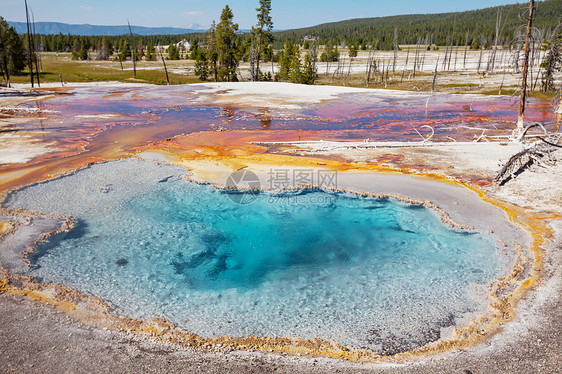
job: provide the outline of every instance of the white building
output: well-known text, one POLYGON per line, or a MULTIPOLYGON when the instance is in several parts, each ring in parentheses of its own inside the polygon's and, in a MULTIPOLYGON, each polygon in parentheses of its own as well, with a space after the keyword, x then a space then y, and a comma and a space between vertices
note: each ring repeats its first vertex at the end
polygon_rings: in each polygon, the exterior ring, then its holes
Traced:
MULTIPOLYGON (((191 43, 185 39, 183 39, 183 40, 175 44, 176 47, 180 53, 184 53, 188 52, 191 47, 191 43)), ((155 48, 157 52, 167 52, 169 45, 159 45, 155 47, 155 48)))

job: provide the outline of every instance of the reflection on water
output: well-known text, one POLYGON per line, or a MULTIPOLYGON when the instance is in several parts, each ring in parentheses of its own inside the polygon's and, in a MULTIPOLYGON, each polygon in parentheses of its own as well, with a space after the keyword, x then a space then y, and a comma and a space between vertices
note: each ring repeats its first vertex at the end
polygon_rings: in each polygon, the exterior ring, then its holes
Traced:
MULTIPOLYGON (((43 130, 49 132, 49 138, 60 140, 72 137, 73 132, 91 133, 93 127, 105 125, 127 126, 176 125, 176 135, 209 129, 209 124, 216 123, 229 126, 225 130, 247 129, 251 130, 266 129, 279 131, 296 129, 305 131, 342 130, 341 139, 361 139, 368 137, 374 140, 418 140, 419 137, 412 127, 420 128, 423 124, 436 128, 435 140, 445 140, 447 136, 456 136, 460 139, 471 139, 476 127, 491 131, 511 129, 517 117, 514 99, 510 97, 465 95, 431 94, 416 93, 388 96, 381 90, 365 94, 346 94, 336 101, 332 100, 320 104, 304 105, 299 109, 278 110, 263 108, 203 105, 198 100, 197 91, 189 86, 153 86, 132 88, 78 88, 71 91, 71 95, 57 96, 50 99, 24 105, 57 112, 49 115, 43 130), (110 113, 118 118, 103 118, 110 113)), ((553 122, 555 118, 549 99, 531 99, 526 113, 529 121, 553 122)), ((37 127, 32 123, 19 125, 22 130, 32 130, 37 127)), ((145 139, 155 141, 161 139, 145 139)))
MULTIPOLYGON (((511 97, 417 93, 409 93, 381 90, 341 95, 339 99, 332 99, 319 104, 294 106, 289 109, 214 105, 208 97, 203 102, 197 87, 187 85, 179 86, 100 87, 74 88, 66 95, 58 95, 45 100, 23 104, 23 108, 40 109, 32 113, 17 113, 16 116, 41 116, 40 120, 16 124, 10 130, 43 142, 53 143, 57 151, 38 157, 24 165, 1 165, 0 173, 19 172, 33 165, 52 168, 75 167, 91 162, 121 157, 141 147, 180 135, 187 135, 207 131, 255 131, 261 142, 265 132, 269 141, 286 141, 328 139, 332 140, 421 141, 420 136, 427 136, 430 125, 435 131, 432 141, 471 141, 485 132, 488 139, 509 134, 516 120, 515 100, 511 97)), ((550 100, 531 99, 526 113, 528 121, 553 122, 554 118, 550 100)), ((252 135, 245 134, 245 142, 252 141, 252 135)), ((226 138, 222 133, 222 142, 226 138)))

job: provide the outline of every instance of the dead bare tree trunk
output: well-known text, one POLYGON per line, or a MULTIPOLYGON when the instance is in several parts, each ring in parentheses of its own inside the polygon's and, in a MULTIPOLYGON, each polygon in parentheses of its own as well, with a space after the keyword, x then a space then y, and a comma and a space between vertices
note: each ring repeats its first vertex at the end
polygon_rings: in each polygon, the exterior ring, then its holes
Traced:
POLYGON ((536 72, 534 81, 532 81, 532 86, 531 91, 535 91, 540 77, 541 77, 541 73, 542 65, 541 67, 542 55, 542 50, 541 46, 543 45, 543 37, 544 31, 540 31, 538 36, 538 40, 533 39, 533 50, 532 57, 533 55, 532 62, 532 66, 536 65, 535 64, 535 54, 538 48, 538 57, 536 60, 539 62, 538 67, 538 71, 536 72))
POLYGON ((330 51, 327 50, 327 46, 325 46, 325 53, 327 57, 326 60, 326 77, 327 79, 329 75, 330 57, 330 51))
POLYGON ((517 126, 517 137, 519 140, 519 135, 523 135, 524 125, 524 116, 526 100, 527 76, 528 64, 529 58, 530 36, 531 32, 533 15, 534 11, 534 0, 530 0, 529 5, 529 12, 526 35, 525 47, 525 51, 522 76, 521 91, 520 99, 519 112, 517 126))
POLYGON ((457 57, 459 50, 459 46, 457 45, 455 45, 455 65, 453 67, 453 71, 457 71, 457 57))
POLYGON ((133 36, 130 24, 128 19, 128 25, 130 33, 130 42, 132 51, 133 69, 133 75, 135 79, 136 77, 136 55, 135 51, 136 47, 133 42, 133 36))
POLYGON ((423 46, 423 53, 421 58, 420 71, 423 71, 425 62, 426 54, 428 46, 428 41, 429 37, 430 36, 426 35, 423 46))
POLYGON ((530 88, 531 93, 533 90, 533 78, 534 68, 533 70, 534 64, 534 51, 535 53, 533 36, 531 30, 531 37, 530 35, 531 40, 529 48, 529 57, 527 75, 527 81, 531 83, 527 85, 527 88, 530 88))
POLYGON ((257 81, 255 67, 255 36, 253 32, 252 32, 250 36, 251 40, 250 55, 250 59, 249 63, 250 67, 249 66, 250 72, 250 80, 253 81, 257 81))
POLYGON ((436 62, 434 74, 432 82, 432 91, 433 93, 435 89, 435 85, 437 77, 438 66, 439 60, 439 56, 437 56, 437 60, 436 62))
POLYGON ((483 53, 483 45, 481 45, 480 50, 479 58, 477 68, 477 73, 481 72, 480 71, 481 64, 483 53))
POLYGON ((368 86, 369 85, 372 72, 373 68, 374 60, 374 47, 375 49, 374 45, 373 48, 370 52, 369 50, 369 56, 367 61, 366 74, 366 86, 368 86))
POLYGON ((409 57, 410 48, 408 44, 407 54, 403 71, 400 84, 402 84, 406 70, 407 70, 407 68, 409 57))
POLYGON ((389 78, 389 67, 388 65, 390 64, 387 64, 386 72, 385 77, 385 87, 386 89, 388 84, 389 78))
POLYGON ((395 70, 397 58, 398 48, 398 36, 397 27, 395 27, 394 36, 394 51, 393 62, 392 71, 394 74, 395 70))
POLYGON ((505 78, 505 68, 502 76, 502 82, 501 82, 499 90, 498 95, 501 95, 502 93, 502 89, 504 84, 505 78))
POLYGON ((419 37, 416 42, 416 48, 414 62, 413 75, 414 80, 415 78, 418 62, 419 52, 419 37))
MULTIPOLYGON (((259 61, 261 57, 261 48, 262 44, 261 35, 262 34, 258 33, 257 43, 255 61, 256 66, 255 75, 255 80, 259 82, 260 76, 260 72, 259 61)), ((299 52, 300 54, 300 50, 299 48, 299 52)))
POLYGON ((447 36, 446 41, 446 45, 445 54, 443 62, 443 71, 445 71, 447 66, 448 47, 449 43, 449 36, 447 36))
POLYGON ((167 69, 166 65, 165 60, 161 51, 162 50, 159 50, 160 56, 162 60, 164 66, 166 79, 167 80, 167 84, 170 85, 170 83, 167 69))
MULTIPOLYGON (((311 57, 312 63, 312 68, 315 75, 316 77, 317 75, 317 40, 315 37, 310 48, 309 53, 311 57)), ((273 74, 273 61, 272 63, 272 76, 273 74)), ((272 52, 273 50, 273 43, 271 46, 272 52)), ((273 51, 272 53, 272 62, 273 60, 273 51)))
POLYGON ((332 77, 332 81, 335 78, 343 78, 343 62, 341 57, 339 57, 337 63, 337 67, 332 77))
POLYGON ((331 78, 331 82, 333 82, 335 78, 339 75, 339 71, 341 63, 341 59, 342 58, 338 59, 336 68, 332 74, 331 78))
POLYGON ((451 48, 449 56, 448 66, 448 70, 450 70, 450 67, 452 55, 452 49, 454 44, 457 44, 454 42, 455 38, 456 18, 456 15, 455 15, 454 19, 452 35, 451 40, 451 48))
POLYGON ((37 82, 38 87, 40 87, 40 78, 39 73, 40 75, 39 67, 37 49, 36 35, 35 28, 35 24, 33 11, 31 9, 32 21, 32 31, 33 45, 33 49, 34 53, 33 54, 33 58, 35 66, 35 70, 37 82))
POLYGON ((464 58, 463 65, 463 69, 466 69, 466 60, 467 56, 468 44, 469 33, 468 31, 466 32, 465 43, 464 58))
POLYGON ((32 55, 32 46, 30 32, 30 28, 29 11, 27 3, 27 0, 25 0, 26 16, 27 31, 28 47, 28 64, 30 72, 31 87, 33 88, 34 86, 33 62, 32 55))
POLYGON ((505 69, 504 58, 505 60, 505 50, 506 52, 505 45, 505 39, 502 43, 502 47, 500 55, 500 59, 499 66, 500 68, 505 69))
POLYGON ((562 87, 560 90, 559 96, 560 100, 557 112, 557 117, 556 121, 557 127, 556 131, 557 133, 559 129, 558 127, 562 122, 562 87))
POLYGON ((338 64, 337 64, 335 69, 333 73, 332 72, 332 77, 330 81, 331 82, 335 81, 334 80, 334 79, 339 72, 340 67, 340 63, 341 59, 338 59, 338 64))
MULTIPOLYGON (((41 41, 40 45, 39 52, 43 52, 44 50, 44 43, 43 36, 41 36, 41 41)), ((39 70, 42 71, 42 60, 41 55, 38 55, 39 65, 39 70)))
POLYGON ((514 60, 514 70, 517 75, 519 72, 519 62, 520 58, 519 53, 520 53, 518 48, 516 48, 516 50, 514 60))
POLYGON ((495 65, 496 55, 499 36, 501 26, 501 22, 502 18, 501 11, 502 10, 498 9, 496 24, 496 30, 493 50, 489 59, 487 69, 488 70, 493 72, 495 65))

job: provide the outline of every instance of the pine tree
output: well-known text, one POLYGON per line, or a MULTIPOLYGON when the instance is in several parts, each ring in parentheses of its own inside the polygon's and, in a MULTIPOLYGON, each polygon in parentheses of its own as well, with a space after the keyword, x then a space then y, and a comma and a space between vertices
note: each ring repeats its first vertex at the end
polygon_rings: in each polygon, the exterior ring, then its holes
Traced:
POLYGON ((203 51, 199 49, 199 53, 195 56, 195 73, 199 78, 200 80, 205 81, 208 79, 209 72, 209 68, 207 64, 207 59, 204 52, 203 51))
POLYGON ((301 63, 299 46, 287 41, 284 46, 284 49, 280 52, 279 59, 279 71, 275 78, 276 81, 283 80, 289 81, 294 83, 307 84, 314 84, 317 78, 317 74, 313 54, 315 55, 316 51, 314 46, 305 57, 304 65, 301 63))
POLYGON ((279 57, 278 66, 279 64, 279 70, 276 76, 276 80, 288 80, 290 75, 290 71, 292 63, 292 58, 293 60, 295 54, 294 51, 294 46, 291 41, 287 41, 284 45, 284 49, 280 52, 279 57))
MULTIPOLYGON (((359 46, 357 42, 356 42, 352 44, 349 49, 349 55, 350 59, 349 66, 348 75, 351 74, 353 60, 356 56, 357 58, 359 46)), ((395 66, 396 60, 394 60, 393 67, 395 66)), ((396 55, 396 49, 395 51, 395 57, 396 55)))
POLYGON ((212 75, 216 83, 218 80, 218 56, 216 40, 216 24, 214 20, 211 25, 205 36, 205 43, 204 48, 207 61, 209 74, 213 74, 212 75))
POLYGON ((126 38, 122 38, 119 47, 119 56, 122 62, 123 61, 124 61, 131 56, 131 47, 128 39, 126 38))
POLYGON ((0 72, 5 78, 7 83, 9 84, 11 75, 20 73, 25 67, 25 53, 23 43, 21 39, 14 28, 8 25, 8 23, 0 16, 0 72))
POLYGON ((324 51, 321 55, 320 57, 320 61, 325 62, 337 62, 339 59, 340 54, 336 45, 332 44, 332 41, 329 41, 326 46, 324 51))
POLYGON ((195 39, 191 45, 190 50, 189 59, 194 60, 196 60, 198 56, 198 55, 201 51, 199 44, 199 40, 197 39, 195 39))
POLYGON ((179 52, 175 44, 171 43, 170 44, 168 48, 168 59, 171 60, 179 60, 180 58, 179 52))
POLYGON ((340 53, 339 53, 337 45, 334 45, 334 49, 331 51, 330 58, 332 62, 336 62, 339 61, 340 53))
POLYGON ((104 35, 102 39, 101 48, 101 50, 98 56, 98 60, 105 60, 109 59, 110 54, 109 45, 108 41, 106 36, 104 35))
POLYGON ((303 79, 303 75, 301 69, 301 64, 300 59, 298 53, 294 55, 293 55, 290 61, 289 80, 294 83, 302 83, 303 79))
POLYGON ((74 60, 78 60, 79 58, 79 53, 81 46, 81 45, 80 41, 78 37, 75 37, 73 44, 72 51, 72 59, 74 60))
POLYGON ((554 91, 555 87, 554 82, 554 76, 557 71, 562 71, 562 23, 556 29, 551 39, 546 43, 547 53, 541 65, 544 70, 542 80, 542 88, 543 92, 554 91))
POLYGON ((216 47, 219 66, 218 71, 218 76, 220 80, 227 81, 237 81, 236 72, 238 64, 238 59, 235 40, 235 33, 238 29, 238 24, 234 23, 233 20, 234 16, 228 4, 223 10, 221 14, 220 21, 216 28, 216 47))
POLYGON ((151 41, 150 40, 147 44, 145 58, 148 61, 154 61, 156 60, 156 56, 155 49, 151 41))
POLYGON ((358 53, 359 45, 356 43, 355 43, 350 47, 349 52, 349 57, 352 58, 353 58, 357 57, 358 53))
POLYGON ((272 30, 273 28, 273 24, 271 14, 271 0, 259 0, 260 7, 256 9, 258 22, 252 31, 255 37, 256 43, 254 44, 255 52, 253 55, 255 55, 255 72, 252 74, 255 80, 259 80, 260 72, 259 64, 262 53, 273 40, 272 30))
POLYGON ((299 83, 307 84, 310 85, 314 84, 317 78, 317 74, 316 70, 314 66, 313 60, 310 54, 310 53, 305 56, 305 60, 303 68, 303 71, 301 75, 301 80, 299 83))
POLYGON ((78 59, 83 60, 87 60, 88 58, 88 50, 85 41, 81 41, 80 44, 80 49, 78 53, 78 59))
POLYGON ((142 40, 141 40, 138 46, 137 51, 137 55, 136 53, 137 60, 142 60, 142 59, 145 55, 144 50, 144 46, 142 40))

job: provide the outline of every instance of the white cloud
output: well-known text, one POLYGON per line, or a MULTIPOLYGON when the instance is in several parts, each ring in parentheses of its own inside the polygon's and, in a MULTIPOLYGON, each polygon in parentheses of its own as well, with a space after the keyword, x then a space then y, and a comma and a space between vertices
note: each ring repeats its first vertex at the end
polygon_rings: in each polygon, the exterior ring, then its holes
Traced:
POLYGON ((81 6, 80 8, 83 10, 93 10, 93 7, 89 6, 81 6))
POLYGON ((203 14, 203 12, 199 11, 187 11, 183 12, 184 15, 189 16, 198 16, 203 14))

